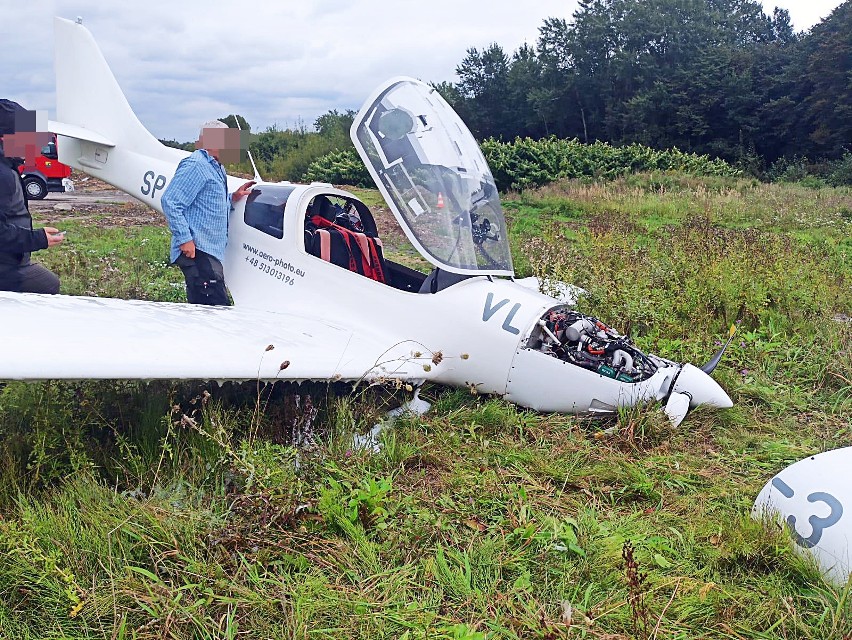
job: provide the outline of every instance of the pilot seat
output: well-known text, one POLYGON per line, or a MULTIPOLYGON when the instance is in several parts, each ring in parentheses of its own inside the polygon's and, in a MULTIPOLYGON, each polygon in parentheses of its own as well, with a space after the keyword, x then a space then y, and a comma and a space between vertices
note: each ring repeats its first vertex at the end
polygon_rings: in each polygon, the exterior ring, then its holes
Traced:
POLYGON ((369 214, 363 215, 355 201, 344 201, 344 204, 338 204, 325 195, 318 195, 309 203, 305 223, 305 246, 308 253, 327 261, 382 283, 388 282, 387 268, 382 251, 382 245, 374 222, 369 214))

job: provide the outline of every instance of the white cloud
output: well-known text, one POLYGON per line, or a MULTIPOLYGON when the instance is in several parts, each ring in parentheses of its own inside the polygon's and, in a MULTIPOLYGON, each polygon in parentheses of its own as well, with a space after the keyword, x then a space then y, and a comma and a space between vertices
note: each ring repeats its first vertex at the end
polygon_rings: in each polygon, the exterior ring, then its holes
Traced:
POLYGON ((823 19, 828 17, 835 8, 841 4, 843 0, 761 0, 765 13, 772 15, 774 7, 785 9, 789 12, 792 25, 796 31, 807 31, 823 19))

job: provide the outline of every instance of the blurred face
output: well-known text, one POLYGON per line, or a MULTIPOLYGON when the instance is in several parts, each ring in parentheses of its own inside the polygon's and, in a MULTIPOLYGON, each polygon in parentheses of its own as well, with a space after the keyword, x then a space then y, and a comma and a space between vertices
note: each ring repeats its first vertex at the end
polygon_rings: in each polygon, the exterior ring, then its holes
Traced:
POLYGON ((19 157, 24 159, 26 164, 34 164, 36 156, 40 155, 41 149, 51 141, 52 137, 51 133, 45 132, 22 131, 11 134, 2 135, 5 156, 11 158, 19 157))
POLYGON ((52 137, 47 131, 47 111, 20 111, 15 114, 15 133, 2 135, 5 157, 17 157, 24 158, 26 164, 34 164, 36 156, 40 155, 41 149, 51 141, 52 137))
POLYGON ((238 129, 226 128, 203 128, 200 138, 196 144, 196 148, 205 150, 222 164, 240 163, 242 149, 246 148, 241 143, 241 133, 238 129))

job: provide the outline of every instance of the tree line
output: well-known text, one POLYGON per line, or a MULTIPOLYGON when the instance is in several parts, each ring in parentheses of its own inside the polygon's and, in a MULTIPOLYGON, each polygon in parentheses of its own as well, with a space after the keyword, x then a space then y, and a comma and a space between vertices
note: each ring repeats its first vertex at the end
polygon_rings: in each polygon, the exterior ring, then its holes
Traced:
POLYGON ((470 48, 456 70, 458 81, 435 84, 480 140, 492 137, 506 142, 517 137, 576 138, 583 142, 602 141, 617 145, 637 143, 660 149, 673 147, 740 163, 771 163, 782 157, 841 158, 852 146, 852 0, 847 0, 822 22, 806 33, 794 33, 787 10, 777 9, 768 17, 757 0, 581 0, 572 21, 548 17, 541 26, 535 46, 525 44, 509 56, 496 42, 484 49, 470 48))

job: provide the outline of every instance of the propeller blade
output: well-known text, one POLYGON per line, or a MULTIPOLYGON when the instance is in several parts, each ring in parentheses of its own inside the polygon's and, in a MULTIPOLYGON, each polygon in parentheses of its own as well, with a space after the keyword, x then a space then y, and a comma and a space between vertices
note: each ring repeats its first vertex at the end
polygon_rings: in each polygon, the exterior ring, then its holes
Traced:
POLYGON ((686 393, 673 392, 670 396, 664 408, 664 411, 668 417, 673 427, 677 427, 689 412, 691 397, 686 393))
POLYGON ((722 357, 722 356, 729 345, 736 331, 736 326, 732 324, 729 331, 729 337, 725 344, 714 355, 706 364, 700 367, 703 372, 709 375, 715 369, 722 357))

